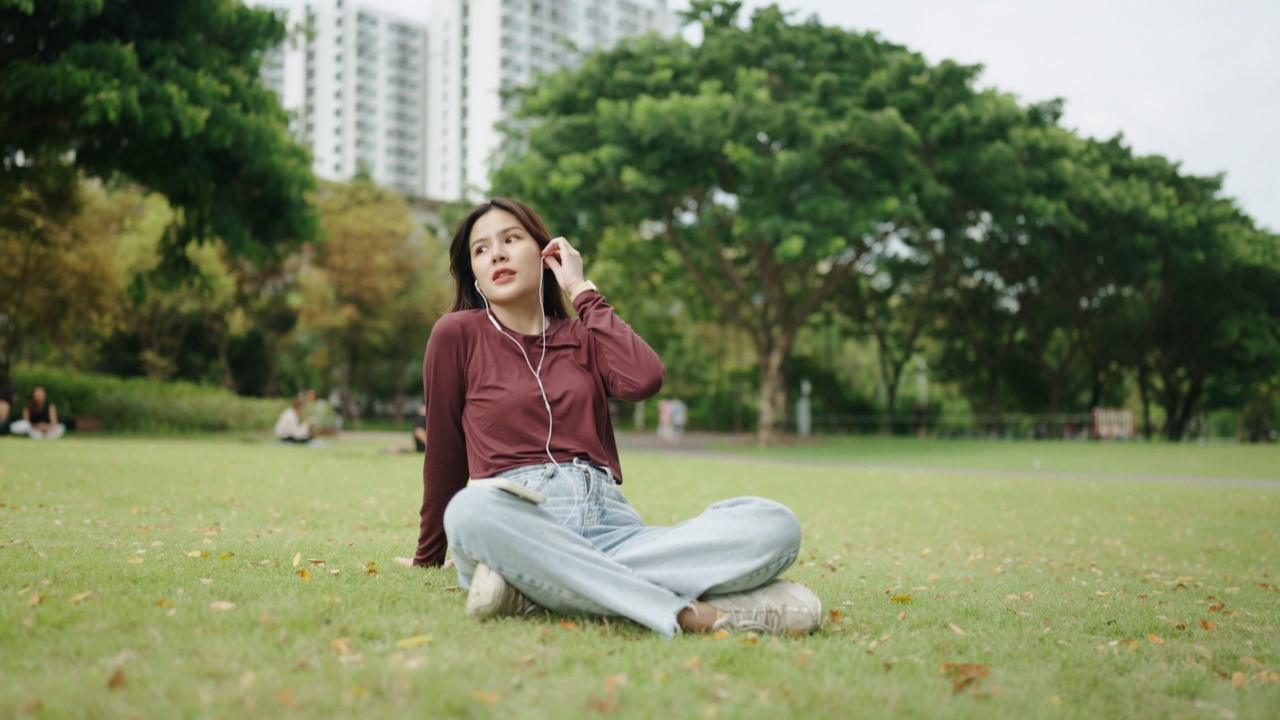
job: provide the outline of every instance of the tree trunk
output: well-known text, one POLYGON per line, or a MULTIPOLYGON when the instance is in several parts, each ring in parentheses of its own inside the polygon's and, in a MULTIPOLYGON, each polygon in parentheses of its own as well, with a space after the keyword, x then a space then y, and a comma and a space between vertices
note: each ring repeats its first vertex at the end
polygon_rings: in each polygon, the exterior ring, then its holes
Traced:
POLYGON ((1142 430, 1144 439, 1151 441, 1153 432, 1151 425, 1150 404, 1149 383, 1147 371, 1145 365, 1140 365, 1138 369, 1138 384, 1142 409, 1142 430))
POLYGON ((217 346, 219 361, 224 374, 223 382, 223 386, 234 393, 237 392, 237 385, 232 366, 229 360, 228 343, 225 333, 219 335, 217 346))
POLYGON ((786 354, 780 346, 776 346, 766 354, 762 354, 762 365, 760 396, 760 411, 757 435, 757 442, 761 447, 773 444, 776 435, 777 423, 785 416, 784 408, 776 407, 780 397, 784 397, 783 389, 782 362, 786 354))

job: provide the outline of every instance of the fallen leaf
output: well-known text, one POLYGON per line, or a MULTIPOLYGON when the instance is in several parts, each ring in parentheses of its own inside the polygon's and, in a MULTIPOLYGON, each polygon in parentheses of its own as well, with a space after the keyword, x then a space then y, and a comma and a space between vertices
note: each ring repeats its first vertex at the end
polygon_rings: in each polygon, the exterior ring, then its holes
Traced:
POLYGON ((1153 633, 1147 636, 1148 641, 1153 644, 1164 644, 1165 641, 1159 636, 1153 633))
POLYGON ((625 686, 628 682, 628 676, 623 673, 607 676, 605 682, 605 693, 615 693, 620 686, 625 686))
POLYGON ((227 601, 214 601, 210 603, 210 608, 217 611, 225 611, 233 609, 236 605, 234 603, 227 601))
POLYGON ((291 709, 296 707, 296 702, 290 692, 286 689, 281 689, 276 694, 277 700, 283 705, 291 709))
POLYGON ((608 696, 602 698, 593 695, 589 695, 586 702, 586 709, 601 714, 611 714, 617 711, 618 707, 618 701, 616 697, 608 696))
POLYGON ((72 604, 78 604, 93 595, 93 591, 88 591, 79 593, 70 597, 68 601, 72 604))
POLYGON ((222 553, 218 557, 218 561, 224 561, 234 556, 236 553, 227 551, 222 553))
POLYGON ((955 664, 947 662, 943 662, 940 667, 943 674, 953 678, 953 693, 958 693, 992 674, 989 666, 971 663, 955 664))
POLYGON ((1221 612, 1225 607, 1225 603, 1220 601, 1210 605, 1208 608, 1208 612, 1221 612))
POLYGON ((126 681, 125 674, 122 668, 118 667, 108 680, 107 685, 110 690, 115 690, 125 685, 126 681))
POLYGON ((43 603, 45 596, 37 592, 32 594, 29 598, 27 602, 27 607, 32 607, 43 603))
POLYGON ((315 558, 309 558, 308 561, 311 565, 323 566, 326 564, 326 560, 315 558))
POLYGON ((909 594, 902 594, 900 595, 893 596, 889 599, 893 602, 900 603, 909 603, 913 602, 913 597, 909 594))
POLYGON ((154 604, 157 607, 163 608, 167 607, 172 606, 172 603, 166 599, 162 598, 156 600, 154 604))
POLYGON ((211 585, 214 581, 210 578, 200 578, 198 581, 203 585, 211 585))
POLYGON ((907 612, 904 610, 897 616, 897 620, 900 622, 904 620, 907 616, 907 612))
POLYGON ((843 613, 838 610, 830 610, 829 613, 830 620, 832 624, 838 624, 842 622, 844 618, 843 613))
POLYGON ((376 566, 376 562, 371 561, 366 564, 365 569, 365 574, 375 576, 379 573, 376 566))
POLYGON ((1195 651, 1202 657, 1206 659, 1213 659, 1214 655, 1207 647, 1200 645, 1196 644, 1192 646, 1195 651))
POLYGON ((724 629, 720 629, 713 634, 713 637, 717 639, 724 639, 729 637, 730 633, 724 629))
POLYGON ((683 664, 684 669, 697 669, 700 665, 700 658, 696 657, 692 657, 683 664))
POLYGON ((349 647, 349 637, 339 637, 331 641, 331 647, 335 653, 341 656, 350 655, 351 651, 349 647))
POLYGON ((1205 619, 1200 619, 1200 626, 1205 630, 1211 632, 1215 631, 1217 627, 1216 623, 1205 619))
POLYGON ((966 634, 960 627, 953 623, 949 623, 950 629, 955 633, 960 636, 965 636, 966 634))
POLYGON ((144 559, 140 557, 132 557, 127 561, 129 564, 136 565, 142 564, 144 561, 144 559))
POLYGON ((301 552, 297 552, 294 557, 292 561, 292 566, 297 567, 301 560, 301 552))
POLYGON ((470 695, 474 699, 486 705, 492 705, 497 703, 501 698, 496 694, 480 690, 473 690, 470 695))
POLYGON ((576 631, 580 629, 579 624, 573 621, 569 620, 563 620, 559 622, 559 626, 562 630, 569 631, 576 631))
POLYGON ((197 558, 208 558, 208 552, 197 550, 196 550, 185 553, 186 557, 197 558))
POLYGON ((306 582, 310 582, 312 578, 311 574, 307 568, 300 568, 296 573, 302 581, 306 582))
POLYGON ((1231 683, 1233 687, 1240 688, 1244 687, 1247 683, 1247 675, 1241 671, 1235 671, 1231 677, 1231 683))
POLYGON ((1263 670, 1256 675, 1256 679, 1260 682, 1280 683, 1280 673, 1269 670, 1263 670))
POLYGON ((417 635, 411 637, 405 638, 395 643, 396 647, 404 649, 412 648, 431 643, 434 639, 432 635, 417 635))
POLYGON ((753 634, 749 634, 738 639, 738 644, 751 645, 758 644, 759 640, 758 636, 753 634))

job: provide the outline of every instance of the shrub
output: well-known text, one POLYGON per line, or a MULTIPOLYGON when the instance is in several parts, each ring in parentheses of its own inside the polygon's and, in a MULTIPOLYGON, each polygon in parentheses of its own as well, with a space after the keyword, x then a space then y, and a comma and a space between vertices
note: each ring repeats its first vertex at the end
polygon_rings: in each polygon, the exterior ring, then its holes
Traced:
POLYGON ((224 389, 183 382, 168 382, 90 374, 41 366, 14 368, 13 383, 22 396, 15 398, 14 415, 21 413, 20 406, 29 398, 30 390, 38 385, 46 388, 51 403, 55 405, 63 422, 79 417, 95 417, 107 431, 191 431, 270 430, 285 401, 240 397, 224 389))

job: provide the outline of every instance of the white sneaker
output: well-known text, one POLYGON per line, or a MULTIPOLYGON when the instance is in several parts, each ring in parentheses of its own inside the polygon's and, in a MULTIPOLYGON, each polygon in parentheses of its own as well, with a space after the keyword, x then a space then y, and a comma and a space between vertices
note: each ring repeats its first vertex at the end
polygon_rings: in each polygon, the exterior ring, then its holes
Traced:
POLYGON ((493 617, 526 615, 536 610, 538 606, 509 584, 495 571, 483 564, 477 564, 471 583, 465 609, 466 615, 482 620, 493 617))
POLYGON ((718 613, 718 617, 711 630, 742 630, 773 634, 801 635, 816 629, 822 622, 822 605, 818 597, 806 586, 786 580, 777 580, 751 591, 704 598, 706 602, 715 607, 718 613))

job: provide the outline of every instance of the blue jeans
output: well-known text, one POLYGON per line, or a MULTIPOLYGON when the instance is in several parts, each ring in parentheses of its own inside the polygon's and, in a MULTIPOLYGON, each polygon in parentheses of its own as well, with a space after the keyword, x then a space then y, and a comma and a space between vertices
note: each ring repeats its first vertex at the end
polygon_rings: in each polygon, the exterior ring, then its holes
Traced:
POLYGON ((557 613, 627 617, 668 638, 679 632, 675 616, 697 598, 754 589, 774 579, 795 561, 799 551, 801 527, 793 512, 781 504, 759 497, 742 497, 716 503, 694 518, 670 527, 647 527, 630 505, 607 470, 582 460, 515 468, 498 475, 546 494, 549 500, 540 506, 493 487, 468 487, 452 498, 443 520, 461 585, 467 589, 478 562, 489 566, 538 605, 557 613))

